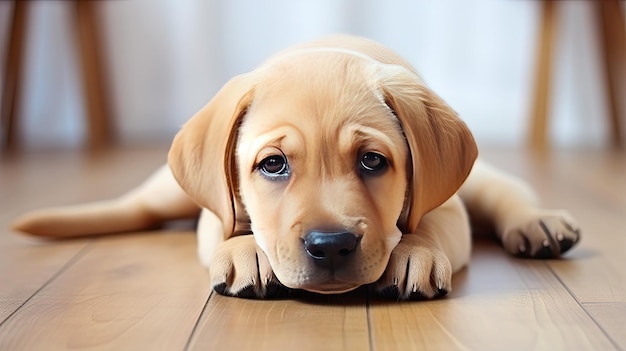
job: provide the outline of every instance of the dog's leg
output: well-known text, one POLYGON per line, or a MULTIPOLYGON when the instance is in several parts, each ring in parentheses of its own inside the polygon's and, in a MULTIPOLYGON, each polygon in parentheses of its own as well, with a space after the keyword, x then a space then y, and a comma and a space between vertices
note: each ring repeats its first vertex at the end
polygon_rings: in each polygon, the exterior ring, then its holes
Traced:
POLYGON ((567 212, 560 210, 548 210, 540 208, 538 198, 528 184, 510 175, 504 173, 485 163, 478 161, 475 165, 469 177, 459 192, 471 215, 490 222, 495 228, 497 236, 501 241, 506 251, 517 256, 535 258, 551 258, 558 257, 571 248, 579 241, 580 231, 577 224, 567 212))
POLYGON ((197 235, 198 255, 201 262, 205 267, 209 268, 212 260, 218 247, 225 239, 223 236, 224 230, 224 226, 221 220, 212 212, 206 209, 203 209, 200 215, 197 227, 197 235))
POLYGON ((168 220, 187 218, 191 218, 198 215, 199 209, 184 192, 173 177, 168 166, 163 166, 141 185, 128 193, 116 199, 87 204, 39 210, 24 215, 16 220, 12 225, 15 230, 39 236, 54 237, 66 237, 105 234, 147 229, 168 220))
POLYGON ((469 220, 466 212, 459 198, 455 195, 441 206, 426 214, 421 220, 416 233, 405 234, 392 253, 386 271, 376 285, 377 292, 384 296, 402 299, 423 299, 444 296, 451 290, 451 275, 469 262, 471 250, 471 240, 469 220))

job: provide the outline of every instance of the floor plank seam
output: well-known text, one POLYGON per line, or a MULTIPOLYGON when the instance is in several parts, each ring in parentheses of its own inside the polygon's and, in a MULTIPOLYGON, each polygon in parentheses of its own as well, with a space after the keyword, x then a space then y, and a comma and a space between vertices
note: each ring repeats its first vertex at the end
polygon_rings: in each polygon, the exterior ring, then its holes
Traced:
POLYGON ((89 239, 81 249, 77 252, 56 272, 43 284, 26 299, 0 323, 0 328, 6 323, 26 305, 33 298, 48 286, 79 260, 88 252, 92 249, 95 239, 89 239))
POLYGON ((545 264, 549 271, 557 280, 564 288, 576 303, 581 309, 593 322, 599 329, 602 333, 609 341, 615 348, 617 350, 626 351, 620 347, 618 342, 611 337, 611 336, 593 316, 587 309, 583 303, 578 299, 574 293, 565 283, 559 276, 556 272, 547 261, 545 264))
POLYGON ((369 349, 371 351, 375 351, 373 336, 372 318, 371 313, 371 307, 370 303, 371 299, 370 292, 370 288, 366 293, 366 299, 365 303, 366 313, 366 317, 368 333, 368 337, 369 349))
POLYGON ((186 343, 183 349, 184 351, 188 351, 191 347, 191 343, 196 333, 200 323, 203 317, 206 312, 208 304, 210 300, 214 293, 214 292, 215 291, 211 290, 205 302, 199 315, 198 316, 190 333, 186 343))

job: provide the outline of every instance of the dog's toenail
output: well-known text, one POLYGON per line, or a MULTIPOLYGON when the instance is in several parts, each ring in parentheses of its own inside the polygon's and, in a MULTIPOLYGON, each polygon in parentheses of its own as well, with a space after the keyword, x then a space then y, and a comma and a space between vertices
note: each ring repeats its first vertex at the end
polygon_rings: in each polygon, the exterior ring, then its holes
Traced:
POLYGON ((543 241, 542 245, 545 247, 549 247, 550 245, 549 240, 544 240, 546 241, 543 241))
POLYGON ((558 235, 557 233, 557 240, 559 241, 563 241, 564 237, 563 235, 559 233, 558 235))

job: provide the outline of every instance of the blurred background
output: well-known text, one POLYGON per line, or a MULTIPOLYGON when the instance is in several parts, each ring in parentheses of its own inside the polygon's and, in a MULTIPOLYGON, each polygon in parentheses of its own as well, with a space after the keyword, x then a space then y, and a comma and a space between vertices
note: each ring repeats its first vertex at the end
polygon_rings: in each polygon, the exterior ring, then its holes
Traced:
MULTIPOLYGON (((534 100, 538 49, 541 37, 543 1, 481 0, 193 0, 173 1, 130 0, 126 1, 98 1, 89 6, 95 16, 88 18, 96 28, 99 41, 98 61, 103 73, 108 98, 106 105, 115 140, 125 144, 168 142, 184 122, 205 104, 230 77, 253 69, 271 54, 290 45, 336 32, 356 34, 374 39, 397 51, 416 67, 426 82, 448 102, 465 120, 482 146, 519 147, 527 143, 534 100)), ((72 1, 29 1, 22 50, 15 128, 22 149, 81 148, 88 134, 85 83, 82 77, 76 19, 76 3, 72 1)), ((597 148, 606 146, 609 133, 606 78, 595 1, 557 1, 553 19, 553 48, 548 116, 550 143, 557 148, 597 148)), ((0 1, 0 42, 2 66, 6 68, 15 1, 0 1)), ((12 73, 4 69, 2 82, 12 73)))

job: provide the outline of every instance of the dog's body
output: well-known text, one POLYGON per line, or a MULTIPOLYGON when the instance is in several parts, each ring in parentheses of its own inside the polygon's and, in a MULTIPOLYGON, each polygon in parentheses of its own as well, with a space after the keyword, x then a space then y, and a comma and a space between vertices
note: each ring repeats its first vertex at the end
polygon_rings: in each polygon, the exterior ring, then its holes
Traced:
POLYGON ((37 235, 53 237, 100 234, 144 229, 167 220, 197 216, 202 208, 197 231, 200 260, 208 267, 215 290, 228 295, 260 297, 271 296, 279 286, 325 293, 341 293, 365 284, 376 283, 377 290, 403 299, 440 297, 451 289, 451 275, 469 262, 471 243, 468 212, 493 224, 505 250, 515 255, 540 258, 557 257, 579 241, 578 225, 564 212, 539 209, 534 193, 523 183, 475 159, 477 152, 473 137, 453 111, 422 83, 414 69, 399 56, 375 42, 348 36, 337 36, 281 52, 254 71, 234 78, 177 134, 170 151, 168 167, 163 167, 140 187, 118 199, 101 203, 35 212, 16 221, 16 229, 37 235))

